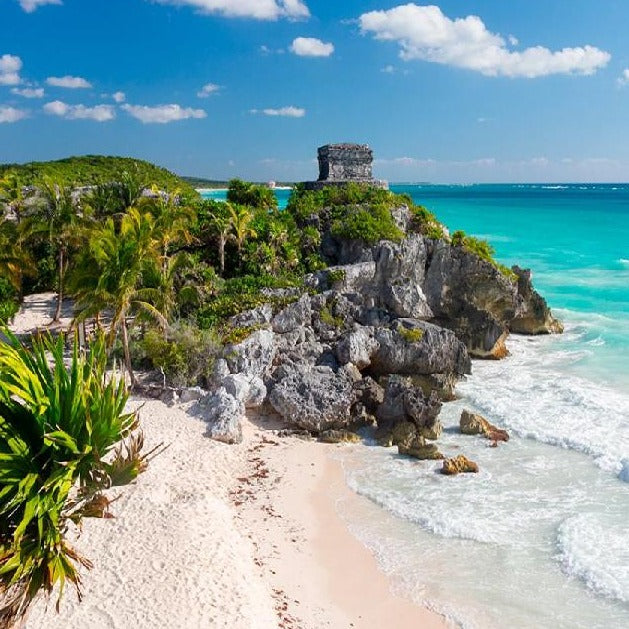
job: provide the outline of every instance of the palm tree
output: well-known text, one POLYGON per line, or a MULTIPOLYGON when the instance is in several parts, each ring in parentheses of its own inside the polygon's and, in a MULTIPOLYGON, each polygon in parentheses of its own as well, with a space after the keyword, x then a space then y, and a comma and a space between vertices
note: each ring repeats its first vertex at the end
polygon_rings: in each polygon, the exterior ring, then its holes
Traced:
POLYGON ((45 202, 43 218, 39 226, 33 225, 33 232, 46 230, 50 241, 57 249, 57 299, 53 322, 57 322, 60 320, 62 304, 64 293, 64 278, 68 263, 68 256, 69 246, 79 238, 80 232, 81 218, 78 213, 73 200, 71 189, 57 184, 48 179, 43 182, 41 190, 45 202))
POLYGON ((76 290, 78 314, 74 321, 80 322, 110 308, 112 314, 107 343, 111 348, 119 333, 123 346, 124 362, 132 388, 136 383, 131 362, 129 343, 129 319, 137 315, 144 315, 156 320, 163 328, 167 326, 166 319, 160 310, 146 300, 146 294, 142 292, 143 278, 148 270, 157 266, 160 261, 154 218, 148 213, 143 213, 136 208, 130 208, 121 221, 120 228, 116 229, 114 222, 110 217, 103 225, 95 227, 89 240, 89 254, 81 258, 82 264, 76 269, 72 282, 74 286, 81 287, 76 290))
POLYGON ((24 275, 33 275, 35 272, 35 265, 29 252, 24 245, 25 233, 24 229, 13 221, 9 220, 4 217, 0 217, 0 276, 6 277, 21 299, 22 293, 22 285, 24 275))
POLYGON ((6 205, 8 210, 15 215, 17 223, 21 221, 26 202, 26 195, 19 179, 15 172, 8 172, 0 181, 0 201, 6 205))
POLYGON ((249 207, 238 205, 229 205, 229 209, 232 227, 232 238, 236 244, 239 256, 240 256, 243 246, 248 238, 257 236, 257 232, 251 225, 255 217, 254 213, 249 207))
POLYGON ((172 253, 173 246, 179 244, 183 245, 192 242, 191 226, 195 218, 191 207, 179 202, 181 192, 177 190, 169 194, 163 192, 154 184, 151 188, 154 197, 141 206, 146 207, 151 213, 155 220, 154 229, 154 235, 160 251, 162 273, 164 277, 168 274, 169 260, 172 253))

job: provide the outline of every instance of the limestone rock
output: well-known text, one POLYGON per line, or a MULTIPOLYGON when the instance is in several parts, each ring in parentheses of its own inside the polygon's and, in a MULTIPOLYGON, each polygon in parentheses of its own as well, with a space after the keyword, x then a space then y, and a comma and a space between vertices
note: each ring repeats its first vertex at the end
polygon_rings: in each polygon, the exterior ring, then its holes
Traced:
POLYGON ((264 304, 253 309, 245 311, 228 319, 227 323, 230 328, 245 328, 265 325, 271 322, 273 314, 272 308, 270 304, 264 304))
POLYGON ((530 270, 522 269, 515 265, 512 270, 516 273, 518 280, 518 292, 522 300, 522 306, 516 317, 509 324, 510 330, 515 333, 532 334, 563 333, 563 325, 553 317, 545 301, 532 287, 530 270))
POLYGON ((416 234, 410 234, 399 243, 385 241, 378 243, 374 249, 374 256, 376 263, 376 273, 374 279, 379 291, 378 296, 382 305, 400 317, 410 317, 422 319, 432 318, 433 313, 428 303, 422 287, 427 259, 427 247, 422 237, 416 234))
POLYGON ((403 421, 396 424, 391 431, 390 436, 391 445, 400 445, 404 447, 409 447, 412 442, 419 436, 416 425, 410 422, 403 421))
POLYGON ((347 375, 341 371, 336 373, 327 367, 295 366, 285 370, 283 377, 277 381, 269 396, 269 401, 275 410, 287 421, 303 429, 319 432, 333 428, 341 428, 349 424, 351 420, 350 410, 354 401, 353 384, 347 375))
POLYGON ((398 454, 409 456, 422 460, 437 460, 444 459, 444 455, 440 452, 435 444, 426 444, 426 441, 422 437, 418 436, 413 439, 408 445, 398 445, 398 454))
POLYGON ((243 374, 231 374, 223 380, 223 386, 228 393, 244 404, 245 408, 256 408, 262 405, 267 395, 267 389, 262 379, 256 376, 246 376, 243 374))
POLYGON ((224 350, 224 356, 230 369, 231 373, 241 373, 247 376, 253 376, 262 377, 270 366, 277 350, 274 340, 274 334, 271 330, 263 329, 255 332, 240 343, 226 346, 224 350))
POLYGON ((196 386, 194 387, 182 388, 179 395, 181 404, 200 400, 209 393, 200 387, 196 386))
POLYGON ((225 388, 220 388, 217 392, 206 397, 199 402, 198 414, 209 424, 207 434, 212 439, 230 444, 242 443, 242 419, 245 413, 244 404, 226 391, 225 388))
POLYGON ((491 440, 496 442, 509 440, 509 436, 508 432, 493 425, 481 415, 473 413, 467 410, 463 410, 460 419, 460 427, 461 433, 469 435, 482 435, 491 440))
POLYGON ((346 430, 336 430, 333 429, 324 431, 319 434, 319 441, 326 443, 357 443, 361 442, 360 436, 353 432, 346 430))
POLYGON ((282 334, 290 332, 310 324, 310 320, 312 314, 309 295, 305 294, 297 301, 289 305, 278 313, 272 320, 272 325, 274 332, 282 334))
POLYGON ((475 462, 471 461, 461 454, 456 457, 444 460, 441 472, 446 475, 456 475, 460 473, 478 473, 479 469, 477 464, 475 462))
POLYGON ((453 332, 429 323, 412 320, 399 320, 390 326, 376 329, 375 337, 379 344, 379 348, 372 357, 371 372, 380 375, 388 374, 427 375, 437 373, 450 373, 462 375, 471 371, 471 362, 465 346, 457 338, 453 332), (415 341, 409 332, 421 333, 421 338, 415 341))
POLYGON ((379 347, 379 343, 374 337, 374 332, 373 328, 358 326, 357 328, 341 337, 336 346, 336 355, 340 364, 353 363, 360 370, 364 369, 371 364, 371 355, 376 352, 379 347))
POLYGON ((366 376, 354 385, 354 390, 357 401, 361 402, 369 413, 374 414, 377 410, 384 400, 385 391, 373 378, 366 376))

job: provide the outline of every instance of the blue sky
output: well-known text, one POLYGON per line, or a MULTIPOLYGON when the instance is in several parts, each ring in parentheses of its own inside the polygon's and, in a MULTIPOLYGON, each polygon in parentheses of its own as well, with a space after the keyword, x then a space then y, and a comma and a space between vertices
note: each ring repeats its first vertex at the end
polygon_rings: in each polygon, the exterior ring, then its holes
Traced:
POLYGON ((370 144, 376 153, 375 175, 394 181, 475 182, 532 181, 629 181, 629 2, 621 0, 443 0, 434 5, 387 0, 0 0, 0 162, 22 162, 91 153, 125 155, 148 159, 182 174, 221 178, 236 176, 258 180, 296 180, 316 178, 316 147, 327 142, 352 141, 370 144))

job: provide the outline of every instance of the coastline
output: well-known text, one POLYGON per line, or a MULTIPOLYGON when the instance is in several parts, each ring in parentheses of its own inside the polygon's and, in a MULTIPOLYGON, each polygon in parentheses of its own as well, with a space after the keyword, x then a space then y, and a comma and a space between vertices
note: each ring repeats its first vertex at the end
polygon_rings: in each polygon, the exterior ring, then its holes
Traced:
POLYGON ((335 509, 336 500, 358 499, 345 484, 341 464, 330 456, 337 447, 290 437, 278 438, 268 429, 276 426, 272 417, 257 413, 244 426, 244 442, 236 446, 221 445, 205 436, 206 424, 179 407, 170 407, 161 402, 133 399, 132 406, 140 409, 140 423, 148 449, 163 441, 168 447, 133 484, 111 493, 121 497, 112 504, 113 519, 86 520, 81 533, 75 530, 72 540, 78 550, 95 564, 92 570, 83 573, 83 602, 79 604, 72 590, 66 592, 58 615, 52 598, 48 605, 41 599, 33 606, 25 626, 30 629, 46 629, 149 627, 299 628, 340 627, 380 628, 396 617, 396 627, 446 627, 443 618, 392 593, 386 576, 380 572, 370 551, 354 538, 335 509))

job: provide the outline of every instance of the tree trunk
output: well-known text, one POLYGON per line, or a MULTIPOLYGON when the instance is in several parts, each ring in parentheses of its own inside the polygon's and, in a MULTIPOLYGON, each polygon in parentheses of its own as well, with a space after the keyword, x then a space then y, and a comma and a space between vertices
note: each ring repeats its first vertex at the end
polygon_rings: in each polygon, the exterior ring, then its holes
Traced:
POLYGON ((53 322, 59 322, 61 317, 62 306, 63 296, 63 285, 64 249, 62 246, 59 251, 59 267, 58 284, 57 301, 55 313, 53 318, 53 322))
POLYGON ((129 346, 128 330, 127 327, 126 320, 123 316, 121 325, 122 331, 122 336, 124 355, 125 368, 129 376, 130 382, 130 386, 133 390, 136 384, 136 382, 131 363, 130 351, 129 346))
POLYGON ((219 252, 220 270, 221 276, 224 275, 225 267, 225 249, 226 239, 222 234, 219 238, 219 252))

